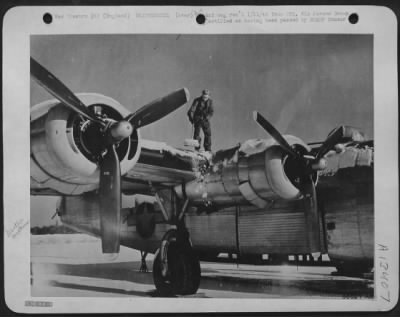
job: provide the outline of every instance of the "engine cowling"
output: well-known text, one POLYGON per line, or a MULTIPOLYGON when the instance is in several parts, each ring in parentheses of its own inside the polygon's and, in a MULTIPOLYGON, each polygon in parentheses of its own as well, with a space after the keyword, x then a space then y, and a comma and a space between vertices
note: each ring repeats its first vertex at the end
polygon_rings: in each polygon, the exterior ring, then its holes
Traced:
MULTIPOLYGON (((261 208, 267 206, 269 202, 278 199, 299 199, 302 195, 300 189, 300 176, 302 172, 299 168, 298 163, 288 155, 275 141, 271 140, 249 140, 235 151, 227 150, 226 154, 222 153, 209 171, 201 175, 195 180, 174 188, 180 198, 188 198, 194 204, 203 204, 214 203, 220 205, 243 204, 252 204, 261 208)), ((306 153, 310 151, 309 147, 297 137, 287 135, 285 138, 291 146, 300 152, 306 153)))
MULTIPOLYGON (((76 195, 96 189, 99 183, 99 168, 97 163, 101 156, 103 148, 100 143, 101 127, 95 123, 88 120, 65 106, 57 100, 50 100, 34 106, 31 111, 31 188, 33 192, 37 190, 50 189, 66 195, 76 195)), ((76 94, 87 106, 104 117, 118 121, 128 115, 129 111, 113 99, 99 94, 86 94, 76 94)), ((140 154, 140 134, 136 129, 130 137, 120 142, 117 151, 121 168, 121 175, 126 174, 136 163, 140 154)))

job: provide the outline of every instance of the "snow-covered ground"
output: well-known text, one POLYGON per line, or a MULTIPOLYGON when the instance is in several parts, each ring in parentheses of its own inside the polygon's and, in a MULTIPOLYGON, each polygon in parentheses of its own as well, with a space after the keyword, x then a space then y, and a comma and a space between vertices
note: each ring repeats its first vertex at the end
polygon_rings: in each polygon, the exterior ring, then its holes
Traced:
MULTIPOLYGON (((64 235, 43 235, 31 236, 32 286, 32 296, 107 297, 130 297, 135 296, 148 297, 156 294, 151 271, 153 256, 149 255, 147 259, 148 273, 139 272, 140 262, 140 252, 121 246, 121 251, 116 260, 102 254, 100 240, 83 234, 66 234, 64 235)), ((232 297, 247 298, 261 298, 288 297, 292 298, 327 297, 344 297, 349 298, 373 297, 373 281, 356 278, 332 276, 333 267, 271 266, 239 265, 232 263, 223 263, 201 262, 202 276, 199 292, 193 297, 207 297, 228 298, 232 297)))
POLYGON ((101 244, 99 239, 85 234, 51 234, 47 235, 31 235, 31 251, 32 261, 38 263, 61 263, 76 264, 117 263, 135 261, 140 261, 140 252, 132 249, 121 246, 120 252, 117 258, 113 259, 112 257, 105 255, 101 253, 101 244))

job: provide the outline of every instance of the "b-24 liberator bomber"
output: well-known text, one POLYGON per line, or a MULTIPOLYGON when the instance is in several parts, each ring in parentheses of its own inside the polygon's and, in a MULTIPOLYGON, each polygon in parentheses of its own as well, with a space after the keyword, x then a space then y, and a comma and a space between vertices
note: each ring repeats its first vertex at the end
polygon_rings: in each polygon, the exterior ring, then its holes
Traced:
POLYGON ((259 112, 254 112, 254 120, 273 138, 248 140, 235 147, 210 154, 188 149, 178 149, 164 143, 142 139, 139 131, 141 127, 151 124, 184 105, 189 99, 188 91, 184 88, 152 102, 131 113, 114 99, 98 94, 75 94, 47 69, 31 57, 31 77, 56 98, 31 107, 31 195, 48 195, 61 196, 57 209, 58 216, 65 225, 75 230, 99 237, 102 244, 102 253, 117 254, 121 245, 139 250, 144 254, 154 253, 153 272, 154 283, 159 292, 173 294, 193 294, 198 290, 201 276, 200 260, 216 256, 220 253, 236 253, 242 258, 252 259, 264 255, 327 254, 340 273, 368 272, 373 268, 374 240, 373 142, 365 139, 362 133, 350 126, 341 126, 332 131, 324 142, 307 144, 295 136, 280 134, 259 112), (155 197, 155 202, 145 200, 133 208, 121 208, 121 194, 130 195, 142 194, 155 197))

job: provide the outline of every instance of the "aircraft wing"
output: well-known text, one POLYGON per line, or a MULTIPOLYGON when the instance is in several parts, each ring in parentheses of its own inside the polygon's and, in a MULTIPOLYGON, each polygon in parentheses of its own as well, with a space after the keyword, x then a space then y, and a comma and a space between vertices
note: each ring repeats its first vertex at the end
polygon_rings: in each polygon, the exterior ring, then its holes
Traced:
MULTIPOLYGON (((196 151, 175 148, 163 142, 158 142, 147 140, 141 140, 141 149, 139 157, 135 165, 129 170, 121 176, 121 191, 125 194, 153 194, 152 187, 157 189, 161 188, 174 186, 196 179, 197 171, 202 164, 207 163, 208 159, 202 154, 196 151)), ((54 186, 55 178, 48 176, 39 177, 38 165, 34 163, 34 158, 31 158, 31 195, 40 195, 57 196, 66 194, 65 192, 57 191, 54 186)), ((77 184, 77 190, 70 193, 74 195, 95 190, 98 188, 98 181, 95 180, 87 183, 83 180, 74 180, 77 184)))
POLYGON ((134 167, 125 174, 122 178, 122 192, 126 194, 132 194, 136 193, 147 194, 151 194, 151 186, 158 188, 175 186, 196 179, 196 174, 199 166, 207 162, 207 158, 200 153, 194 151, 179 149, 170 146, 163 142, 158 142, 147 140, 142 140, 141 152, 138 160, 134 167))
POLYGON ((363 184, 372 184, 373 175, 374 155, 373 140, 356 144, 344 146, 341 152, 336 152, 334 151, 328 152, 325 158, 327 162, 327 167, 323 170, 319 172, 318 182, 317 187, 320 192, 325 192, 329 195, 333 195, 333 192, 337 189, 343 190, 344 187, 354 188, 354 184, 358 184, 357 187, 361 189, 366 186, 363 184))

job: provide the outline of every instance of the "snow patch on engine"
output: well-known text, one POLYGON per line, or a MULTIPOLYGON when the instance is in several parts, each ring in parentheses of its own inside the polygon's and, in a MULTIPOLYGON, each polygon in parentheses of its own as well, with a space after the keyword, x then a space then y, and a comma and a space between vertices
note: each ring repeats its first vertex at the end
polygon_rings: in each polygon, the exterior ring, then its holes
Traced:
MULTIPOLYGON (((246 141, 240 146, 238 150, 239 152, 247 157, 248 156, 262 152, 263 152, 273 145, 280 145, 272 138, 268 139, 250 139, 246 141)), ((306 145, 297 138, 297 137, 290 135, 284 135, 285 140, 290 144, 288 145, 299 144, 300 144, 304 146, 306 145)))

